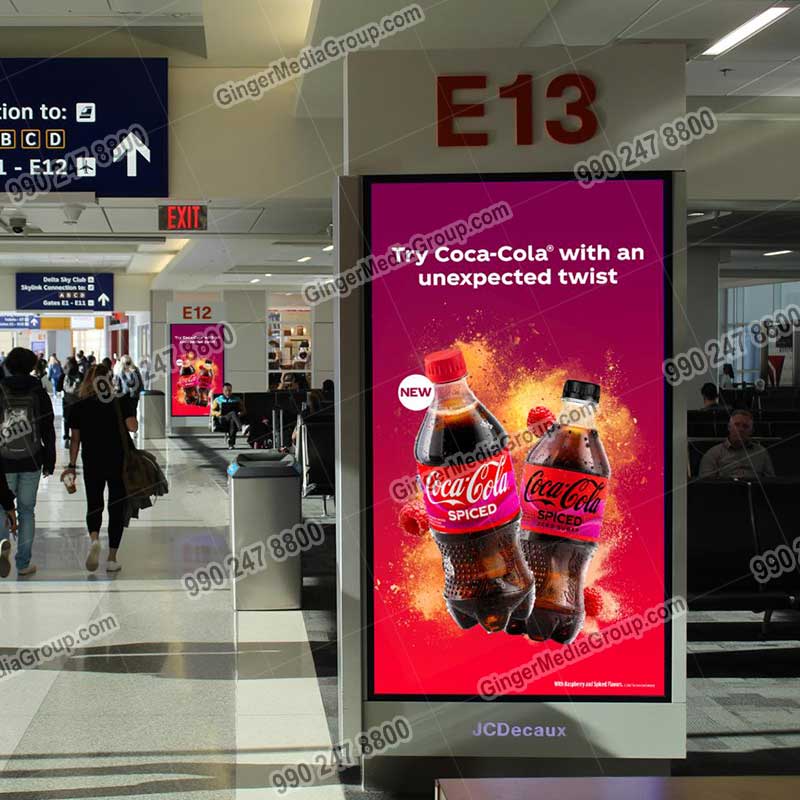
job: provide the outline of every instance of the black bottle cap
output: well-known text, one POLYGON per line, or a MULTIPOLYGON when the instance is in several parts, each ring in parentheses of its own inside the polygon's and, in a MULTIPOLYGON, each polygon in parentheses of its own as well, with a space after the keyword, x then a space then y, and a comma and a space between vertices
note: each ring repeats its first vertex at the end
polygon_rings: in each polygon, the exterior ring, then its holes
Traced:
POLYGON ((562 398, 567 398, 588 401, 595 403, 599 403, 600 397, 600 385, 593 383, 574 380, 567 380, 564 385, 562 394, 562 398))

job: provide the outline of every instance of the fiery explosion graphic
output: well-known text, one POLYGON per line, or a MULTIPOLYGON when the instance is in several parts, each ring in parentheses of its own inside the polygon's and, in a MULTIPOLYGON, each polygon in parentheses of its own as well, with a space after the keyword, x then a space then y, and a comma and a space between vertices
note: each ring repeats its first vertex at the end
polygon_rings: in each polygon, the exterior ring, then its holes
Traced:
MULTIPOLYGON (((514 347, 493 347, 481 336, 468 341, 460 340, 451 343, 461 349, 466 360, 471 389, 499 420, 510 437, 515 470, 519 476, 531 443, 514 446, 515 435, 524 432, 529 411, 533 406, 543 406, 559 414, 564 380, 575 379, 599 383, 602 389, 598 427, 612 470, 610 494, 606 503, 600 542, 589 569, 585 597, 587 617, 583 633, 596 631, 600 623, 608 624, 631 613, 633 603, 624 576, 616 567, 619 555, 638 532, 633 510, 625 506, 626 486, 643 485, 656 478, 644 457, 644 444, 637 435, 637 421, 623 401, 624 380, 618 364, 610 353, 606 356, 604 374, 588 374, 579 361, 566 361, 556 368, 541 363, 531 369, 520 368, 514 357, 514 347)), ((398 503, 398 530, 393 534, 402 537, 402 555, 399 563, 388 565, 395 579, 390 586, 375 583, 396 621, 413 626, 422 620, 436 628, 452 626, 442 595, 443 581, 441 556, 434 540, 418 524, 422 500, 418 498, 405 508, 402 522, 398 503)))

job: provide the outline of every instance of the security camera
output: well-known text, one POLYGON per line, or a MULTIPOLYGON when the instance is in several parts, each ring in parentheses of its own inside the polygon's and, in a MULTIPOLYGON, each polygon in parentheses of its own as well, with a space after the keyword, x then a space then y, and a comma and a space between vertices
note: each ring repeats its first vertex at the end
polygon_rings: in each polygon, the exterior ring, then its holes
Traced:
POLYGON ((65 224, 70 225, 76 225, 83 211, 83 206, 76 204, 64 204, 63 211, 65 218, 65 224))
POLYGON ((18 235, 24 235, 27 227, 27 221, 25 217, 11 217, 9 220, 9 226, 13 234, 18 235))

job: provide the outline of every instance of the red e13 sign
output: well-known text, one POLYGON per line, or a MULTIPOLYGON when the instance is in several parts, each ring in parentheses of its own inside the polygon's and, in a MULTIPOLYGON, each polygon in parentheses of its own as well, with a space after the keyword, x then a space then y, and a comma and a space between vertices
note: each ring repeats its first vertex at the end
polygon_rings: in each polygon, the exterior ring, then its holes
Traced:
MULTIPOLYGON (((442 147, 475 147, 486 146, 490 138, 487 131, 458 132, 455 127, 455 120, 462 117, 483 117, 485 113, 485 103, 480 101, 465 103, 454 102, 454 94, 460 90, 474 90, 487 89, 487 75, 437 76, 437 144, 442 147)), ((547 98, 561 98, 570 90, 579 90, 577 99, 565 101, 564 114, 578 120, 578 126, 573 129, 566 128, 561 119, 549 119, 545 121, 545 130, 552 139, 563 144, 578 144, 588 141, 597 133, 598 120, 591 106, 596 97, 596 87, 590 77, 576 73, 567 73, 555 77, 548 85, 546 92, 547 98)), ((520 73, 513 82, 500 88, 498 94, 501 99, 513 100, 515 104, 516 145, 531 145, 534 141, 533 75, 520 73)))

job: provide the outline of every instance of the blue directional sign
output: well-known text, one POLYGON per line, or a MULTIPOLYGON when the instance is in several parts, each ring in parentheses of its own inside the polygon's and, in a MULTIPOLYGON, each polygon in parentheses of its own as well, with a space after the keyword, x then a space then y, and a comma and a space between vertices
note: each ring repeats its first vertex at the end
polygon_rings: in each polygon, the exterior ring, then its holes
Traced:
POLYGON ((95 192, 98 197, 168 197, 167 124, 167 59, 143 59, 57 58, 53 59, 0 59, 0 188, 20 199, 50 192, 95 192))
POLYGON ((114 306, 114 273, 46 273, 18 272, 16 276, 16 298, 17 310, 22 311, 30 310, 111 312, 114 306))
POLYGON ((39 315, 27 314, 0 314, 0 329, 6 330, 29 329, 39 329, 41 326, 41 320, 39 315))

